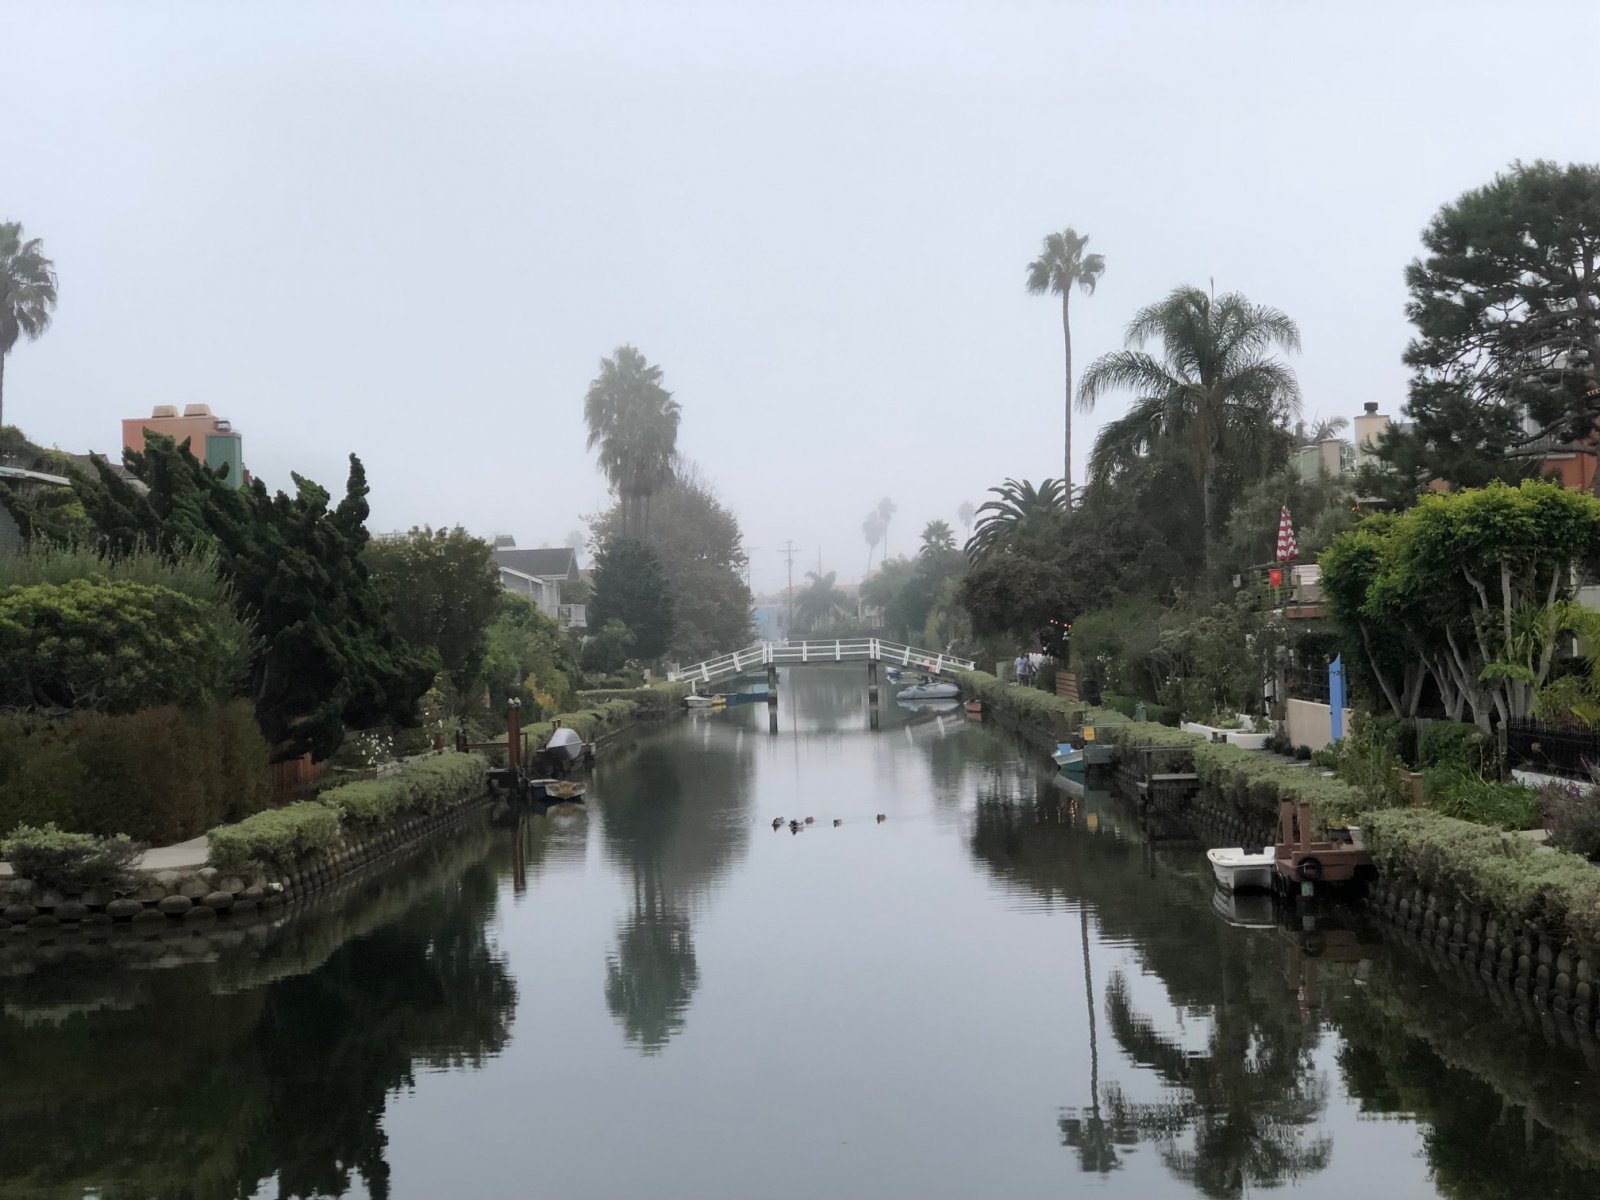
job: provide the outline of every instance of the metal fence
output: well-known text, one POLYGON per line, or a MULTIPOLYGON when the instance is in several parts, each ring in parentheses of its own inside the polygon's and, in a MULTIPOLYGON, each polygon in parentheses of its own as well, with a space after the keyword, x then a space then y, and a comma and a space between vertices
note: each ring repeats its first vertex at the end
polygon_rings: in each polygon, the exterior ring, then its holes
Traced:
POLYGON ((1306 666, 1290 666, 1285 673, 1285 694, 1287 698, 1326 704, 1330 703, 1330 688, 1329 669, 1324 663, 1306 666))
POLYGON ((1587 777, 1592 767, 1600 767, 1600 730, 1558 725, 1530 718, 1513 718, 1506 723, 1507 752, 1513 764, 1531 769, 1576 776, 1587 777))

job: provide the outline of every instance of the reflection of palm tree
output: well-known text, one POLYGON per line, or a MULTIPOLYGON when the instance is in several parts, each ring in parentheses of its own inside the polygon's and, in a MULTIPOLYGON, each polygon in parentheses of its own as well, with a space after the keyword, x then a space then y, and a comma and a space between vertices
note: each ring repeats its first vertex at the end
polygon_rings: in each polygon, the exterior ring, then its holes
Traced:
POLYGON ((809 586, 795 596, 795 624, 800 631, 809 631, 845 612, 847 598, 835 584, 836 572, 829 572, 824 575, 808 571, 809 586))
POLYGON ((1154 1141, 1166 1166, 1209 1197, 1237 1198, 1251 1187, 1277 1187, 1326 1168, 1331 1152, 1331 1138, 1304 1138, 1305 1129, 1322 1113, 1328 1092, 1324 1079, 1308 1075, 1309 1059, 1295 1029, 1249 1019, 1248 1002, 1218 1006, 1205 1054, 1195 1054, 1165 1038, 1132 1009, 1125 979, 1118 973, 1107 987, 1107 1015, 1115 1037, 1132 1061, 1152 1069, 1183 1098, 1158 1104, 1132 1104, 1118 1090, 1107 1093, 1112 1123, 1154 1141), (1180 1147, 1179 1139, 1191 1136, 1192 1148, 1180 1147))
POLYGON ((644 1054, 658 1054, 683 1026, 685 1014, 699 980, 689 918, 668 906, 658 878, 636 878, 633 915, 619 927, 617 953, 607 959, 605 995, 612 1016, 621 1024, 628 1040, 637 1043, 644 1054))
POLYGON ((1121 1165, 1115 1150, 1117 1144, 1130 1145, 1136 1141, 1136 1132, 1129 1125, 1108 1123, 1101 1114, 1095 994, 1092 981, 1087 904, 1080 904, 1080 936, 1084 970, 1090 1052, 1090 1106, 1087 1116, 1063 1117, 1059 1121, 1064 1143, 1078 1150, 1081 1170, 1105 1174, 1121 1165))

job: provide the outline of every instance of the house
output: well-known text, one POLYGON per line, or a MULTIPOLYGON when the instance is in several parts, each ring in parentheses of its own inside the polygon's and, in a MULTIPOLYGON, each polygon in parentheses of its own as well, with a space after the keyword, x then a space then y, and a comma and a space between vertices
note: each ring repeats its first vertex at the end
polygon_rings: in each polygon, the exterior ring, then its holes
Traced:
POLYGON ((503 586, 506 590, 531 600, 547 615, 569 630, 583 630, 586 626, 585 605, 564 602, 563 587, 571 587, 581 582, 576 552, 569 547, 519 549, 510 535, 498 535, 494 538, 493 552, 503 586))
POLYGON ((186 405, 181 417, 174 405, 155 405, 150 418, 126 418, 122 423, 122 441, 125 450, 144 451, 146 433, 156 433, 172 437, 179 445, 188 439, 191 453, 213 471, 226 470, 226 480, 233 488, 243 487, 247 477, 243 461, 242 438, 228 420, 215 417, 206 403, 186 405))

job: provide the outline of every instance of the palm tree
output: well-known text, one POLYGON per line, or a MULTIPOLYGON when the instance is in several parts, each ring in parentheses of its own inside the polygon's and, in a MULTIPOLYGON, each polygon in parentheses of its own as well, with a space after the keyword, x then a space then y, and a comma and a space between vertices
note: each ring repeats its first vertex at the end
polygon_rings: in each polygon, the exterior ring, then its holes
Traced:
POLYGON ((921 535, 922 543, 919 553, 924 557, 930 557, 942 553, 954 552, 956 548, 955 535, 949 524, 942 520, 934 520, 927 523, 921 535))
POLYGON ((588 428, 587 449, 599 448, 599 463, 612 487, 618 492, 622 504, 624 529, 648 529, 649 498, 671 478, 681 407, 661 384, 662 368, 651 365, 635 347, 624 344, 609 358, 601 360, 600 374, 591 382, 585 397, 585 420, 588 428))
POLYGON ((1077 404, 1087 412, 1107 392, 1130 389, 1137 396, 1129 412, 1101 429, 1090 462, 1091 477, 1095 482, 1113 476, 1119 467, 1148 452, 1154 443, 1169 438, 1193 449, 1190 456, 1202 493, 1203 525, 1207 567, 1213 567, 1214 545, 1222 519, 1216 508, 1219 479, 1226 458, 1242 462, 1262 457, 1267 437, 1300 408, 1296 376, 1285 364, 1268 356, 1271 347, 1297 352, 1301 341, 1296 324, 1279 310, 1254 304, 1236 292, 1216 298, 1196 287, 1180 286, 1164 299, 1140 310, 1127 327, 1126 349, 1106 354, 1092 363, 1081 382, 1077 404), (1162 342, 1159 358, 1141 348, 1154 336, 1162 342))
POLYGON ((1061 520, 1067 511, 1066 493, 1061 481, 1046 478, 1037 488, 1028 480, 1018 481, 1008 478, 1002 486, 988 490, 998 498, 986 502, 977 509, 978 518, 974 532, 966 546, 966 554, 971 562, 1003 544, 1017 542, 1039 545, 1059 534, 1061 520))
POLYGON ((882 525, 883 547, 882 557, 887 557, 887 532, 893 517, 897 511, 897 505, 889 497, 885 497, 879 501, 876 510, 876 514, 882 525))
POLYGON ((846 612, 847 597, 835 584, 836 573, 807 572, 810 585, 795 596, 795 624, 800 631, 814 630, 825 622, 846 612))
POLYGON ((1074 287, 1091 296, 1105 267, 1102 254, 1084 254, 1089 237, 1069 227, 1062 232, 1049 234, 1044 240, 1040 257, 1028 263, 1026 288, 1033 295, 1053 294, 1061 297, 1063 334, 1065 353, 1065 417, 1063 486, 1070 505, 1072 495, 1072 412, 1073 402, 1072 349, 1070 329, 1070 295, 1074 287))
POLYGON ((1330 418, 1314 418, 1309 425, 1304 420, 1296 420, 1292 432, 1294 445, 1299 446, 1316 445, 1331 438, 1349 426, 1349 420, 1341 415, 1330 418))
POLYGON ((57 300, 57 278, 52 260, 43 256, 41 239, 24 240, 20 222, 0 222, 0 426, 3 426, 3 392, 5 359, 21 338, 36 339, 48 329, 57 300))
POLYGON ((969 501, 964 501, 959 507, 957 513, 958 519, 966 531, 970 531, 976 512, 975 506, 969 501))
POLYGON ((884 538, 886 530, 884 521, 878 510, 874 508, 862 522, 862 533, 869 547, 869 552, 866 570, 870 573, 873 553, 874 549, 884 538))

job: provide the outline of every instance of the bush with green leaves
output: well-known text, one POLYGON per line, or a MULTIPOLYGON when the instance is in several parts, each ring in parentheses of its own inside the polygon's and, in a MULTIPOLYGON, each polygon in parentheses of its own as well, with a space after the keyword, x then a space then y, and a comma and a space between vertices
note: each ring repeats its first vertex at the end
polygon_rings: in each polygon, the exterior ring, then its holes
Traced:
POLYGON ((347 825, 375 826, 405 815, 438 813, 483 792, 487 762, 481 755, 447 752, 406 763, 398 772, 382 778, 356 781, 325 790, 319 796, 319 802, 335 811, 347 825))
POLYGON ((258 867, 279 872, 287 872, 332 849, 337 842, 341 831, 340 814, 336 809, 315 801, 304 801, 281 808, 260 812, 240 822, 211 830, 208 834, 210 864, 222 870, 246 870, 258 867))
POLYGON ((102 837, 59 830, 53 822, 41 826, 19 825, 0 842, 0 858, 9 861, 16 877, 30 880, 40 887, 54 889, 69 897, 92 889, 120 890, 128 884, 132 865, 144 848, 124 836, 102 837))
POLYGON ((1418 736, 1417 761, 1419 768, 1425 771, 1438 767, 1452 767, 1483 774, 1489 771, 1494 761, 1494 747, 1474 725, 1443 720, 1430 722, 1422 728, 1418 736))
POLYGON ((1180 715, 1178 710, 1137 696, 1107 692, 1102 697, 1104 705, 1131 719, 1135 717, 1138 707, 1143 704, 1145 711, 1145 720, 1173 727, 1180 725, 1180 715))
POLYGON ((156 704, 192 705, 232 696, 248 671, 250 640, 242 635, 237 618, 163 585, 127 579, 81 578, 59 583, 44 583, 0 589, 0 659, 7 667, 0 679, 0 707, 44 711, 94 710, 121 714, 156 704))
POLYGON ((1537 828, 1540 823, 1539 793, 1531 787, 1487 779, 1453 760, 1424 772, 1424 792, 1428 805, 1445 815, 1509 831, 1537 828))
POLYGON ((646 719, 658 719, 668 715, 681 706, 682 699, 691 691, 691 686, 687 681, 675 683, 661 682, 646 686, 592 689, 578 692, 575 698, 581 709, 592 709, 612 700, 632 701, 636 706, 638 715, 646 719))
POLYGON ((161 705, 116 715, 84 710, 52 718, 30 713, 0 713, 0 835, 21 822, 36 826, 51 822, 64 829, 106 836, 124 833, 157 846, 182 841, 224 821, 235 820, 265 808, 271 801, 267 745, 248 701, 234 699, 222 705, 193 708, 161 705))
POLYGON ((1529 922, 1558 935, 1564 933, 1587 946, 1600 946, 1600 871, 1579 856, 1561 851, 1539 852, 1528 840, 1426 809, 1407 808, 1370 813, 1363 822, 1363 841, 1380 873, 1458 896, 1470 905, 1486 907, 1512 923, 1529 922))
POLYGON ((1539 802, 1544 827, 1548 830, 1550 844, 1593 861, 1600 861, 1600 779, 1584 783, 1565 780, 1551 780, 1540 789, 1539 802))
POLYGON ((972 671, 959 673, 958 680, 965 694, 983 701, 986 706, 1017 721, 1052 733, 1063 733, 1075 727, 1088 707, 1081 702, 1070 701, 1052 693, 1008 683, 987 672, 972 671))

